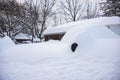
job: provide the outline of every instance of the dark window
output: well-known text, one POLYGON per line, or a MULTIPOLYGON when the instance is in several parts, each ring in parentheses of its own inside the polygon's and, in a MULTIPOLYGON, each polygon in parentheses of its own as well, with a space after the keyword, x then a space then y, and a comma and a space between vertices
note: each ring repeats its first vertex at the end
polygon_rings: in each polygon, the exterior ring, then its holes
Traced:
POLYGON ((73 52, 76 50, 76 49, 78 45, 77 43, 73 43, 71 46, 72 53, 73 52))

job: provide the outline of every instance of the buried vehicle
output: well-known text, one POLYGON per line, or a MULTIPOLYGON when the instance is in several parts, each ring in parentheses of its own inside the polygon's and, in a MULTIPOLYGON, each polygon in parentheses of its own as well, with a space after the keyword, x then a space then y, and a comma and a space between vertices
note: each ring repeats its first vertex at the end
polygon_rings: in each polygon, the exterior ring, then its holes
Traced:
POLYGON ((118 36, 111 31, 103 25, 85 25, 83 26, 72 28, 65 34, 61 40, 62 41, 50 41, 41 43, 29 44, 24 44, 24 46, 22 45, 16 45, 12 47, 11 47, 8 49, 3 51, 3 55, 1 52, 1 56, 4 56, 4 59, 3 60, 7 59, 8 60, 14 60, 30 62, 37 61, 40 59, 42 59, 46 57, 62 57, 67 55, 71 53, 75 53, 79 52, 80 53, 90 50, 94 45, 96 41, 96 40, 103 39, 109 40, 110 39, 120 39, 119 36, 118 36))

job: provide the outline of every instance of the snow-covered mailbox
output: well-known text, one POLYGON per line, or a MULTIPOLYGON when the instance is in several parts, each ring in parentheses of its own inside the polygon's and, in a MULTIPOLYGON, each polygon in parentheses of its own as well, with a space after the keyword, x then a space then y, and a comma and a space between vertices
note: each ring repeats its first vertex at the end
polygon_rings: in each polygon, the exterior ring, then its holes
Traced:
POLYGON ((69 23, 55 27, 48 28, 44 31, 43 36, 44 34, 45 41, 47 41, 51 39, 56 40, 61 40, 61 39, 67 31, 68 31, 72 28, 80 26, 79 27, 86 25, 95 24, 100 25, 104 25, 109 29, 115 33, 115 34, 120 36, 120 17, 115 16, 113 17, 102 17, 91 19, 84 20, 80 21, 74 22, 69 23))

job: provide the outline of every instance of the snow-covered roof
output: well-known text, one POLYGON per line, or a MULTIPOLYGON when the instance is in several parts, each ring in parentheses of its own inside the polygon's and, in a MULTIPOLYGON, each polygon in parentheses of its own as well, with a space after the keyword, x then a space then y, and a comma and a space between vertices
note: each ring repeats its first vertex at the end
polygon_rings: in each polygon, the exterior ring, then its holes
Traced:
POLYGON ((120 17, 114 16, 112 17, 102 17, 90 19, 83 20, 81 21, 73 22, 62 25, 56 27, 48 28, 44 31, 43 35, 48 34, 62 33, 64 33, 70 29, 74 27, 76 27, 84 25, 95 24, 106 25, 106 26, 119 24, 120 26, 120 17))
POLYGON ((29 39, 25 34, 21 33, 20 33, 14 37, 16 38, 14 39, 29 39))

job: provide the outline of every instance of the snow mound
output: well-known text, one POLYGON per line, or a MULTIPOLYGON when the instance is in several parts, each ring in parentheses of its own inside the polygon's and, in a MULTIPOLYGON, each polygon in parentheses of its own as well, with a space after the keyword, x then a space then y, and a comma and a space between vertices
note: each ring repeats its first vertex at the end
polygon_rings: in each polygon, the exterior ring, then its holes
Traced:
POLYGON ((44 58, 51 57, 55 57, 53 56, 57 57, 61 57, 67 55, 68 50, 67 49, 67 44, 63 43, 53 42, 45 42, 43 43, 39 43, 29 44, 25 44, 17 45, 14 47, 10 48, 3 52, 3 55, 1 52, 1 56, 4 56, 4 59, 2 60, 12 61, 27 62, 27 63, 32 62, 38 61, 44 58))
POLYGON ((103 25, 85 25, 83 26, 82 26, 78 27, 80 26, 71 29, 64 35, 61 41, 63 42, 70 43, 75 41, 73 40, 78 40, 76 39, 80 37, 83 36, 78 34, 84 34, 82 35, 87 34, 87 36, 90 36, 87 38, 86 36, 86 40, 87 39, 91 38, 89 37, 96 39, 98 39, 102 38, 100 39, 105 38, 116 38, 116 39, 120 37, 118 36, 111 31, 103 25))
MULTIPOLYGON (((12 61, 10 59, 5 63, 4 61, 2 64, 1 59, 0 62, 1 62, 0 67, 0 80, 120 80, 120 69, 119 71, 120 65, 120 48, 119 50, 120 44, 120 40, 118 39, 96 39, 93 46, 89 47, 92 48, 88 51, 85 49, 87 51, 81 52, 80 48, 79 50, 74 53, 76 54, 70 54, 66 56, 59 58, 61 57, 56 57, 52 55, 51 57, 43 57, 41 54, 43 48, 38 46, 42 46, 43 44, 42 42, 42 45, 38 44, 32 45, 22 45, 18 47, 22 47, 25 46, 22 50, 21 55, 16 54, 21 50, 16 51, 14 56, 10 57, 12 56, 10 54, 14 52, 9 52, 9 55, 11 56, 5 57, 1 57, 0 55, 0 59, 3 58, 6 59, 11 57, 12 61), (26 49, 29 47, 27 46, 32 46, 31 49, 33 50, 26 49), (39 53, 38 51, 34 51, 36 47, 36 50, 38 47, 39 53), (20 57, 21 61, 19 60, 18 62, 18 58, 20 57), (32 63, 32 59, 36 61, 34 61, 32 63), (25 61, 28 60, 29 62, 29 63, 25 61), (28 56, 29 57, 24 57, 24 56, 28 56), (30 51, 28 54, 28 50, 30 51), (40 54, 35 54, 38 53, 40 54), (16 60, 15 58, 16 56, 16 60)), ((65 53, 65 52, 59 50, 65 50, 67 48, 62 46, 64 45, 56 44, 52 43, 52 46, 51 44, 47 43, 48 44, 44 43, 45 44, 48 46, 43 49, 51 55, 50 50, 49 50, 46 48, 48 47, 52 49, 51 50, 57 50, 56 51, 56 55, 59 53, 63 52, 62 55, 66 54, 65 53), (55 49, 60 49, 60 46, 63 47, 62 49, 58 50, 55 49), (47 45, 51 45, 51 46, 49 46, 47 45)), ((89 40, 88 34, 87 34, 85 38, 85 40, 87 36, 89 40)), ((15 48, 13 49, 18 49, 16 48, 15 48)), ((68 50, 67 53, 69 53, 68 50)), ((3 54, 6 55, 6 53, 3 54)))
POLYGON ((7 48, 8 48, 15 45, 15 44, 11 39, 11 38, 7 36, 1 39, 0 40, 0 49, 7 48))
POLYGON ((77 43, 78 45, 79 46, 75 49, 78 50, 80 52, 88 50, 95 44, 96 39, 120 39, 119 36, 116 35, 111 31, 103 25, 86 25, 85 27, 85 25, 80 27, 79 26, 71 29, 64 35, 61 41, 62 42, 70 44, 69 45, 69 49, 71 49, 71 45, 74 43, 77 43))

